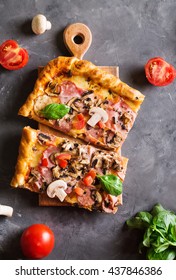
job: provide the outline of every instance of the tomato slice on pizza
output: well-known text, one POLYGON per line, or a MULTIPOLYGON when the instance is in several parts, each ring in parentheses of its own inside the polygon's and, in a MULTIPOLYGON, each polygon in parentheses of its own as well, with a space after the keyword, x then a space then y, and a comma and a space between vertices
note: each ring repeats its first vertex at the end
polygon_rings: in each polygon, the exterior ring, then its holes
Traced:
POLYGON ((53 201, 53 205, 62 206, 76 206, 84 208, 88 210, 96 210, 109 213, 116 213, 118 205, 122 204, 122 182, 124 181, 128 159, 122 157, 117 153, 98 149, 92 146, 81 144, 75 141, 55 136, 26 126, 23 130, 16 170, 15 174, 11 182, 11 186, 29 189, 31 191, 42 194, 49 199, 53 201))
POLYGON ((49 62, 47 66, 41 72, 33 90, 26 102, 19 110, 19 114, 25 116, 32 118, 40 122, 64 133, 101 147, 108 149, 120 149, 134 123, 137 114, 145 97, 138 91, 130 87, 126 84, 116 77, 100 69, 90 62, 84 60, 80 60, 74 57, 70 58, 66 57, 59 57, 49 62))

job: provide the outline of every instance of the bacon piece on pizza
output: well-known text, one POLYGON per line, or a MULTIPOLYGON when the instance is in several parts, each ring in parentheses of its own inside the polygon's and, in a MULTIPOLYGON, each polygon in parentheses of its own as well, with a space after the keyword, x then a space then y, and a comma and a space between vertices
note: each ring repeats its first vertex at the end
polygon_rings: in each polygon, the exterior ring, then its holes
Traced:
POLYGON ((31 191, 42 194, 53 202, 53 205, 62 206, 76 206, 90 210, 96 210, 109 213, 116 213, 118 205, 122 204, 122 184, 124 180, 128 161, 127 158, 122 157, 117 153, 101 150, 89 145, 81 144, 75 141, 59 137, 43 132, 39 130, 35 130, 26 126, 23 130, 18 159, 16 166, 16 171, 10 185, 16 188, 25 188, 31 191))
POLYGON ((90 62, 84 60, 80 60, 74 57, 70 58, 66 57, 59 57, 49 62, 47 66, 41 71, 34 87, 33 91, 29 96, 26 102, 19 110, 19 114, 34 119, 39 122, 49 126, 64 133, 83 140, 92 144, 108 149, 115 149, 120 148, 132 127, 144 97, 141 93, 124 83, 118 78, 100 69, 90 62))

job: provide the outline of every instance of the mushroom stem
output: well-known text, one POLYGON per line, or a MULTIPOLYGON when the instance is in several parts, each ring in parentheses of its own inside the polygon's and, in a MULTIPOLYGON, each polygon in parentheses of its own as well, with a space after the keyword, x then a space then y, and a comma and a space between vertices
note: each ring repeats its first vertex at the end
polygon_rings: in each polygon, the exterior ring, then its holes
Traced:
POLYGON ((87 122, 87 124, 88 124, 93 127, 101 120, 101 116, 97 113, 94 113, 91 117, 87 122))
POLYGON ((3 215, 8 217, 12 217, 13 212, 13 208, 9 206, 4 205, 0 205, 0 215, 3 215))
POLYGON ((55 180, 57 181, 53 181, 48 187, 47 190, 47 194, 50 198, 54 198, 55 196, 58 197, 61 202, 63 202, 65 198, 67 195, 68 194, 64 191, 67 189, 67 183, 62 180, 55 180))
POLYGON ((50 21, 46 21, 46 30, 50 30, 52 25, 51 26, 51 22, 50 21))

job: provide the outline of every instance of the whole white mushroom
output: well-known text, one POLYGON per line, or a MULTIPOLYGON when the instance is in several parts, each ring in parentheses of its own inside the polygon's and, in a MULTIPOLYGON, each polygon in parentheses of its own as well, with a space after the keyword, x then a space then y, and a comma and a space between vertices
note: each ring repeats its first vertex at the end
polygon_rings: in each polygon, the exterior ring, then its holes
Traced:
POLYGON ((34 33, 38 35, 43 34, 46 30, 50 30, 52 25, 51 26, 51 22, 47 20, 45 16, 41 14, 39 14, 35 16, 32 21, 32 29, 34 33))

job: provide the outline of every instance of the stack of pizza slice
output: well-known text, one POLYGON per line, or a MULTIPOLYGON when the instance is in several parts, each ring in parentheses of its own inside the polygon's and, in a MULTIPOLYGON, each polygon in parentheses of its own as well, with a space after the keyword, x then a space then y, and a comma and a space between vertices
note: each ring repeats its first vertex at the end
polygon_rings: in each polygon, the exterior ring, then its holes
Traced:
POLYGON ((122 184, 124 180, 127 166, 128 159, 121 156, 120 151, 122 145, 132 127, 144 97, 140 92, 130 87, 118 78, 106 72, 89 62, 75 58, 59 57, 49 62, 40 73, 32 92, 23 106, 19 109, 19 114, 34 119, 40 123, 40 130, 35 130, 29 127, 25 127, 23 131, 16 168, 16 171, 11 183, 12 187, 22 187, 41 194, 39 199, 47 205, 70 206, 76 206, 91 210, 103 211, 109 213, 116 213, 118 205, 122 204, 122 184), (46 126, 53 129, 48 129, 49 133, 46 130, 46 126))

